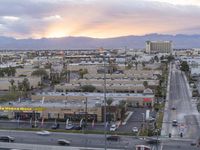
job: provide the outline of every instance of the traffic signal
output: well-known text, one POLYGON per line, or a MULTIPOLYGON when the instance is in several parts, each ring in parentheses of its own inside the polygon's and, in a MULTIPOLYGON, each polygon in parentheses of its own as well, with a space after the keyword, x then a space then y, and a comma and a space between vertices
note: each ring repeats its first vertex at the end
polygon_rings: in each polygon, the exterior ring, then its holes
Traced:
POLYGON ((180 137, 182 138, 183 137, 183 133, 180 133, 180 137))
POLYGON ((171 133, 169 133, 169 138, 171 138, 171 133))

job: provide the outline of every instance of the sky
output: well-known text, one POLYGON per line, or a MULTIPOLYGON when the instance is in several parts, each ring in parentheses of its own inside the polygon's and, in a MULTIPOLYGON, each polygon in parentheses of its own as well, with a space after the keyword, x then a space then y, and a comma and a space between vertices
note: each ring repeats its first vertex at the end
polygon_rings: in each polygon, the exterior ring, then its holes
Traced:
POLYGON ((167 34, 200 34, 200 0, 0 0, 0 36, 6 36, 20 39, 29 38, 42 38, 44 37, 48 38, 70 36, 83 36, 99 38, 105 38, 130 35, 143 35, 152 33, 167 34))

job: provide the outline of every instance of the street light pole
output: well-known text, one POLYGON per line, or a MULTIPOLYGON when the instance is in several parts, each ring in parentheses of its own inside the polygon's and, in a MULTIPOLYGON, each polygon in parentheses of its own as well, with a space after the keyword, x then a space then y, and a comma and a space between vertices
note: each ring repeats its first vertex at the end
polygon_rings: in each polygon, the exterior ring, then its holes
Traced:
POLYGON ((143 119, 142 122, 142 131, 144 131, 144 121, 145 115, 146 114, 142 113, 143 118, 142 116, 143 119))
MULTIPOLYGON (((87 113, 88 115, 87 110, 88 112, 87 107, 88 103, 87 96, 84 101, 85 107, 85 123, 83 127, 83 131, 86 133, 85 131, 87 130, 87 120, 88 116, 87 113)), ((87 147, 87 136, 85 139, 85 147, 87 147)))
POLYGON ((87 111, 87 107, 88 101, 86 96, 85 105, 85 131, 87 127, 87 117, 88 119, 87 113, 88 115, 87 111))
POLYGON ((106 62, 105 55, 106 54, 104 51, 103 55, 104 69, 104 129, 105 143, 105 148, 104 146, 105 150, 107 149, 107 140, 106 142, 107 138, 107 125, 106 120, 107 122, 106 115, 106 66, 105 62, 106 64, 105 60, 106 62))

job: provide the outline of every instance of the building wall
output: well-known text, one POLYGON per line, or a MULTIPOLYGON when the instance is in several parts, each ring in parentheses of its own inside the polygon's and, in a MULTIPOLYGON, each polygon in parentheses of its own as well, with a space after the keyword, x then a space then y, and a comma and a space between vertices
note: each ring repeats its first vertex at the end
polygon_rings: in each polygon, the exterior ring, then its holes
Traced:
POLYGON ((172 42, 170 41, 147 41, 146 44, 146 52, 149 53, 172 53, 172 42))
MULTIPOLYGON (((67 108, 69 107, 63 108, 58 108, 54 107, 56 108, 49 108, 42 112, 41 115, 42 116, 47 119, 51 119, 49 117, 50 115, 51 118, 58 119, 58 115, 59 117, 59 119, 64 119, 65 114, 79 114, 81 112, 85 112, 85 108, 81 107, 77 108, 67 108)), ((97 107, 93 108, 87 108, 87 113, 90 114, 96 114, 97 116, 97 121, 99 122, 103 121, 102 118, 102 116, 101 107, 97 107)))

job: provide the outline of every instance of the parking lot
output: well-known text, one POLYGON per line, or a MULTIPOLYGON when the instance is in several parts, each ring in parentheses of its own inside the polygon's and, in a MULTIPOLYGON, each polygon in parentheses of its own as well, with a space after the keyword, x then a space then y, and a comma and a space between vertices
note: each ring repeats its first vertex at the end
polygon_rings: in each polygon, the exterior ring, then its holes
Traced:
MULTIPOLYGON (((129 108, 129 111, 132 111, 133 113, 127 122, 126 125, 120 127, 118 130, 121 131, 127 132, 131 132, 133 127, 137 127, 139 129, 141 128, 143 121, 143 117, 145 117, 145 115, 147 108, 129 108)), ((145 118, 144 119, 145 121, 145 118)))

